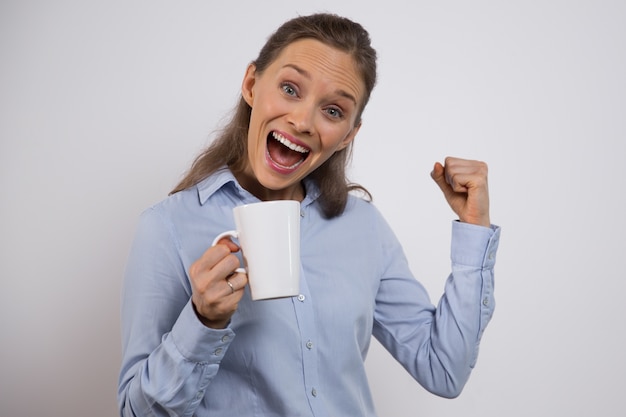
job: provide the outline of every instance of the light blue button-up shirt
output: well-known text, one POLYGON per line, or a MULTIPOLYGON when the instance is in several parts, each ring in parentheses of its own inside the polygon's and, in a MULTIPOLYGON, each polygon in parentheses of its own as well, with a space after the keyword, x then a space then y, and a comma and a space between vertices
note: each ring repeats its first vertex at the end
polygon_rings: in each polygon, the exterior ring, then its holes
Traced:
POLYGON ((374 206, 352 195, 342 216, 325 220, 316 201, 319 193, 313 183, 306 182, 306 197, 301 205, 301 295, 283 299, 252 301, 247 289, 227 329, 217 330, 204 327, 193 312, 188 272, 190 265, 204 253, 218 233, 235 228, 231 208, 259 200, 242 188, 225 168, 190 189, 172 195, 143 213, 127 265, 122 306, 123 357, 119 385, 119 404, 122 416, 234 416, 293 417, 298 416, 335 417, 376 416, 363 363, 373 334, 424 388, 440 396, 453 397, 460 393, 476 361, 480 338, 493 313, 493 272, 500 228, 452 222, 452 271, 446 283, 445 293, 435 308, 425 290, 412 275, 399 242, 374 206))

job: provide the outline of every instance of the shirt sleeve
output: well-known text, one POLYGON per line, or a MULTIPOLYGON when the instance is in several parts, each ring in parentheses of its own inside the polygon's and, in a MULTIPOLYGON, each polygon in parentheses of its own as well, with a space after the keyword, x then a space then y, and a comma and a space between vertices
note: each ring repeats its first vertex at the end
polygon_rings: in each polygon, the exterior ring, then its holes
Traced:
POLYGON ((373 334, 419 383, 430 392, 443 397, 453 398, 460 394, 477 360, 479 344, 483 333, 493 314, 495 303, 493 294, 495 257, 499 241, 500 229, 497 225, 489 228, 455 221, 452 226, 451 257, 451 272, 446 282, 444 293, 436 306, 432 304, 424 287, 411 275, 400 244, 386 224, 382 229, 384 271, 377 296, 373 334))
POLYGON ((206 327, 198 320, 190 300, 191 291, 172 227, 154 207, 142 214, 134 242, 128 259, 122 297, 122 331, 123 353, 118 390, 118 399, 121 417, 158 416, 191 416, 204 396, 204 392, 218 371, 220 362, 235 335, 230 329, 214 330, 206 327))

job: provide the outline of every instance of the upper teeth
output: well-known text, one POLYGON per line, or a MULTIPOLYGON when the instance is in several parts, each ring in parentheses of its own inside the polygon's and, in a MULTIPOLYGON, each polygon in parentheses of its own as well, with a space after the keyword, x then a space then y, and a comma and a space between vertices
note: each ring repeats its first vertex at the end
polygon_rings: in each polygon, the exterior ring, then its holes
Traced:
POLYGON ((310 151, 309 150, 305 148, 290 141, 279 133, 275 132, 271 132, 274 138, 285 146, 294 151, 302 153, 307 153, 310 151))

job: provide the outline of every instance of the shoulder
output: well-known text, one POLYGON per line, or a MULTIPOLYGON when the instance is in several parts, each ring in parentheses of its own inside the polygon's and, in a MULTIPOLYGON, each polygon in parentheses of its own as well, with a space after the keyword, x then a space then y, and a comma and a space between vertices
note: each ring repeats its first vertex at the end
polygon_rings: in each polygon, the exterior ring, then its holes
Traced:
POLYGON ((342 217, 350 218, 351 225, 355 228, 363 230, 371 236, 375 236, 375 239, 384 246, 390 244, 397 245, 397 238, 389 223, 381 212, 374 203, 354 195, 350 195, 346 209, 342 217))
POLYGON ((179 212, 184 207, 200 206, 198 195, 198 192, 195 186, 190 188, 174 193, 147 207, 143 212, 141 216, 144 217, 168 217, 175 213, 179 212))
POLYGON ((208 176, 197 184, 186 189, 182 190, 170 195, 153 205, 147 208, 147 212, 153 211, 165 215, 174 213, 198 210, 210 200, 214 197, 218 198, 226 192, 226 188, 236 188, 236 181, 229 169, 223 168, 208 176))
POLYGON ((372 202, 353 194, 349 194, 347 202, 346 207, 342 216, 347 216, 360 218, 364 219, 368 219, 372 221, 379 221, 383 220, 382 216, 380 212, 377 208, 372 202))
POLYGON ((348 231, 354 237, 366 235, 370 237, 377 236, 388 227, 385 220, 376 206, 371 202, 359 197, 360 196, 350 194, 348 198, 344 211, 339 215, 330 219, 324 218, 320 210, 319 215, 320 227, 327 227, 334 229, 348 231))

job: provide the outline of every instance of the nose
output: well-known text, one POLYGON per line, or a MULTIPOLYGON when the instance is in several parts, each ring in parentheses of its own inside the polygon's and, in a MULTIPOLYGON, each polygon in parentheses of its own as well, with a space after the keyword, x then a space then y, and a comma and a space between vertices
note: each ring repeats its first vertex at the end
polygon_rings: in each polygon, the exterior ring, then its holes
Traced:
POLYGON ((312 135, 314 132, 314 120, 315 112, 314 107, 304 101, 293 107, 289 115, 289 122, 294 128, 297 132, 309 135, 312 135))

